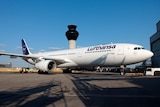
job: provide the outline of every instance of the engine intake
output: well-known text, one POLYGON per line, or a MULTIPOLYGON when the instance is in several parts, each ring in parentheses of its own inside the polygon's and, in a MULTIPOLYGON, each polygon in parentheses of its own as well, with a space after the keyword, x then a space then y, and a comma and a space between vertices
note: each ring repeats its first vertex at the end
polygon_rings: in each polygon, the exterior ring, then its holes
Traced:
POLYGON ((42 71, 50 71, 56 68, 56 63, 54 61, 50 60, 42 60, 44 61, 39 61, 39 62, 35 64, 35 67, 42 71))

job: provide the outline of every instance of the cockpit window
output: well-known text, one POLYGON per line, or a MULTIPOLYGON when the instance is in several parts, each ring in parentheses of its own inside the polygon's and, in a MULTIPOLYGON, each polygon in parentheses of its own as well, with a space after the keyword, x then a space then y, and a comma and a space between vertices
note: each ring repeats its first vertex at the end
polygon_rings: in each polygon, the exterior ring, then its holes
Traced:
POLYGON ((135 47, 134 50, 138 50, 145 49, 143 47, 135 47))
POLYGON ((136 48, 135 46, 134 50, 138 50, 137 46, 136 48))

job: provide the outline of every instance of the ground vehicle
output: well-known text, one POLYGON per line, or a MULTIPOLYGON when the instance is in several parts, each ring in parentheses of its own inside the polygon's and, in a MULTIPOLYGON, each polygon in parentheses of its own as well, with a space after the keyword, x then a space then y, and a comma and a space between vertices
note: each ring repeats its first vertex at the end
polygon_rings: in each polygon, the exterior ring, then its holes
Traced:
POLYGON ((146 75, 158 76, 159 75, 160 77, 160 68, 147 68, 145 74, 146 75))
POLYGON ((28 73, 30 69, 28 68, 22 67, 22 70, 21 68, 20 73, 28 73))

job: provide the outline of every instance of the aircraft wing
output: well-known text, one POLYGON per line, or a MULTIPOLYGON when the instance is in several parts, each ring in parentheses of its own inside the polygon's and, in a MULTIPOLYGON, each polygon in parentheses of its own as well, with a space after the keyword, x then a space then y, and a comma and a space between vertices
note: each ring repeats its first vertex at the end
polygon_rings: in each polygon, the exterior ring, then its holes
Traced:
POLYGON ((31 58, 31 56, 21 54, 17 54, 9 53, 0 52, 0 55, 10 56, 12 58, 20 57, 25 58, 31 58))
POLYGON ((52 60, 56 62, 58 64, 62 64, 63 63, 70 62, 66 59, 60 58, 48 56, 36 56, 33 54, 34 55, 30 54, 31 55, 16 54, 10 53, 0 52, 0 55, 9 56, 11 57, 9 58, 15 58, 20 57, 25 59, 29 59, 29 58, 34 60, 41 59, 48 60, 52 60))

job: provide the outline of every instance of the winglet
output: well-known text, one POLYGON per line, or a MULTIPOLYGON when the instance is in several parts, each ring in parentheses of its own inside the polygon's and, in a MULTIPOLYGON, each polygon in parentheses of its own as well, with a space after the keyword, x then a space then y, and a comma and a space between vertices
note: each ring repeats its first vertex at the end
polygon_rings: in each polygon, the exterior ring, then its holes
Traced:
POLYGON ((22 41, 22 50, 24 55, 28 55, 31 54, 31 53, 24 39, 20 40, 22 41))

